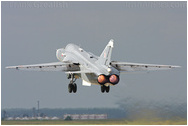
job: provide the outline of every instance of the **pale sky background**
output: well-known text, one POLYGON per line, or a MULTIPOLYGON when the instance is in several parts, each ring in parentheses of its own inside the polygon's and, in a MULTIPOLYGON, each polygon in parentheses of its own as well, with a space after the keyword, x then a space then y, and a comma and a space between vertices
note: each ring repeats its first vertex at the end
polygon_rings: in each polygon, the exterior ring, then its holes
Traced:
POLYGON ((152 101, 160 103, 179 104, 187 102, 187 77, 186 73, 187 67, 186 59, 187 43, 187 2, 125 2, 120 2, 1 2, 1 56, 2 60, 1 65, 1 108, 29 108, 36 107, 39 99, 41 108, 81 108, 114 107, 118 107, 117 103, 127 98, 141 101, 152 101), (94 85, 90 87, 85 87, 81 85, 81 80, 77 80, 78 90, 76 94, 68 94, 68 80, 65 73, 61 72, 39 72, 21 71, 5 69, 6 66, 16 65, 37 64, 42 63, 57 62, 55 53, 56 49, 64 47, 69 43, 73 43, 79 45, 85 50, 93 53, 99 56, 102 51, 110 39, 114 39, 114 47, 112 55, 112 60, 130 62, 178 65, 183 67, 172 70, 133 74, 121 74, 119 84, 115 86, 111 87, 110 93, 106 93, 102 94, 100 90, 100 86, 94 85))

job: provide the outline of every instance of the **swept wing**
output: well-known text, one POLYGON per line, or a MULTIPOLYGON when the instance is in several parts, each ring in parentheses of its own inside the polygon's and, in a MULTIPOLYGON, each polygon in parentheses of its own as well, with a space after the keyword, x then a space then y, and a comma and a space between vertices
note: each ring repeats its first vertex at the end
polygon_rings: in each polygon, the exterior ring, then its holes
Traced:
POLYGON ((80 71, 80 68, 78 64, 71 63, 55 62, 53 63, 49 63, 39 64, 25 65, 13 66, 9 66, 5 68, 12 69, 23 70, 38 71, 63 71, 67 72, 72 71, 80 71))
POLYGON ((154 70, 152 71, 157 70, 166 70, 179 67, 181 66, 166 65, 149 64, 135 63, 125 62, 121 62, 113 61, 111 62, 111 66, 115 67, 117 70, 124 72, 128 72, 141 71, 149 71, 154 70))

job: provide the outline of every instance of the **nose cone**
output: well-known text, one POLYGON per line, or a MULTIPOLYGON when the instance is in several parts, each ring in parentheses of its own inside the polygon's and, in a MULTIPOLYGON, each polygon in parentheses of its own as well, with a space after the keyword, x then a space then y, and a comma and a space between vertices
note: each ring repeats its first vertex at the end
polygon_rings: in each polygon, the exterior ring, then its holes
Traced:
POLYGON ((56 58, 60 60, 59 58, 60 52, 59 51, 61 50, 57 49, 56 52, 56 58))

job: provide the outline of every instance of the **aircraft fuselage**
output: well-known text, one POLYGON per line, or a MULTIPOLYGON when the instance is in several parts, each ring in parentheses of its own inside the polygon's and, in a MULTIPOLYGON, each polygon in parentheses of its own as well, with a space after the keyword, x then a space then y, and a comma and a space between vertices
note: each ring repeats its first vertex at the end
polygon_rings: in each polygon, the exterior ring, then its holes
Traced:
MULTIPOLYGON (((94 84, 99 84, 98 79, 99 76, 102 75, 104 75, 108 80, 111 75, 116 75, 119 77, 120 74, 118 70, 111 66, 107 66, 103 64, 101 64, 97 62, 99 57, 94 55, 95 54, 89 53, 87 52, 83 50, 83 49, 76 45, 72 44, 68 44, 64 50, 64 48, 60 49, 58 49, 56 53, 57 59, 58 59, 62 62, 72 62, 79 65, 80 69, 83 72, 81 73, 72 72, 74 73, 74 74, 79 76, 80 77, 85 81, 94 84), (77 62, 78 60, 79 62, 79 63, 77 62)), ((105 85, 110 85, 113 83, 110 83, 106 82, 105 85)))

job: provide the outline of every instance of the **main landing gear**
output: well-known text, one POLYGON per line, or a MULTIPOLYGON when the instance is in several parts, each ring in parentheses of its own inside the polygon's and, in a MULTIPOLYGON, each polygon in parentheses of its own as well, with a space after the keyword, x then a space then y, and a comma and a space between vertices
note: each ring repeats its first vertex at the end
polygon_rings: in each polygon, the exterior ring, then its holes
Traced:
POLYGON ((69 93, 73 93, 71 92, 76 93, 77 91, 77 86, 75 82, 76 81, 76 77, 75 79, 73 74, 69 74, 68 77, 68 79, 71 79, 69 85, 68 84, 68 89, 69 93))
POLYGON ((110 90, 110 86, 101 85, 101 92, 104 93, 106 91, 107 94, 110 90))

